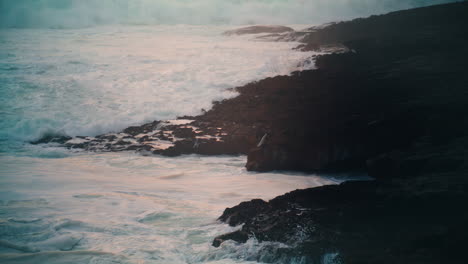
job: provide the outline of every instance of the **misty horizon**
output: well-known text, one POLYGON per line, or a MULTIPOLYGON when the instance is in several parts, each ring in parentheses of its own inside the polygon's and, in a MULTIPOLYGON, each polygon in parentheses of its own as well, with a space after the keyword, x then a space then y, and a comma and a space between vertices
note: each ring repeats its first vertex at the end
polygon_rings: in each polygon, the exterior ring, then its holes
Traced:
POLYGON ((89 0, 85 1, 69 0, 20 0, 16 1, 0 0, 0 28, 78 28, 112 24, 150 25, 155 24, 186 24, 195 25, 218 24, 238 25, 249 24, 308 24, 313 25, 362 17, 399 10, 457 1, 452 0, 434 0, 426 1, 414 0, 410 1, 392 0, 375 1, 353 0, 338 0, 333 2, 326 0, 269 0, 255 0, 251 1, 241 0, 205 0, 197 1, 175 0, 160 0, 156 1, 146 0, 89 0))

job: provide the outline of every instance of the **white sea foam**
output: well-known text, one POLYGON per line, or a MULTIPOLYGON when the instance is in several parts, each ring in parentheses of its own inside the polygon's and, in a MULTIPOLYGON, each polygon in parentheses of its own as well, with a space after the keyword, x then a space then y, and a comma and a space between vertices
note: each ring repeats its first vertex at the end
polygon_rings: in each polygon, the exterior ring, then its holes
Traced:
POLYGON ((268 24, 292 24, 296 23, 305 24, 330 22, 336 19, 346 19, 402 9, 440 3, 453 2, 457 0, 415 0, 411 1, 389 0, 370 1, 366 0, 230 0, 85 0, 0 0, 0 27, 39 27, 70 28, 83 27, 106 24, 251 24, 255 23, 268 24))
POLYGON ((249 36, 237 37, 221 36, 222 32, 233 27, 221 26, 153 25, 123 26, 130 23, 159 24, 161 17, 153 15, 156 11, 166 19, 163 24, 186 23, 211 23, 219 17, 218 22, 243 23, 255 14, 259 21, 271 21, 272 17, 298 24, 301 14, 309 16, 312 5, 305 1, 266 1, 171 0, 163 1, 136 0, 130 1, 111 0, 67 1, 56 0, 17 1, 0 0, 0 27, 37 27, 41 29, 0 29, 0 263, 139 263, 214 263, 218 264, 251 263, 259 256, 269 258, 269 250, 285 246, 273 243, 259 243, 252 239, 242 246, 230 241, 218 249, 209 245, 215 236, 236 229, 215 221, 225 208, 253 198, 269 199, 291 190, 339 182, 332 178, 286 173, 255 174, 244 171, 245 157, 209 157, 189 156, 177 158, 147 157, 127 153, 88 154, 51 146, 33 146, 22 142, 35 139, 45 134, 91 135, 118 130, 156 119, 171 119, 181 115, 193 115, 211 107, 211 101, 232 97, 236 94, 226 89, 257 80, 314 66, 300 63, 313 54, 291 50, 297 43, 277 43, 251 40, 249 36), (195 5, 208 15, 202 15, 183 8, 182 4, 195 5), (74 28, 98 24, 107 26, 53 31, 47 27, 74 28), (126 9, 119 6, 129 2, 132 13, 122 14, 126 9), (293 14, 299 8, 303 13, 293 14))
POLYGON ((278 43, 253 40, 249 37, 222 37, 221 32, 231 27, 221 26, 179 26, 132 26, 104 27, 70 30, 53 30, 43 29, 27 30, 1 29, 0 56, 2 60, 0 66, 0 141, 33 140, 47 133, 75 135, 93 135, 122 129, 130 125, 136 125, 157 119, 170 119, 183 115, 193 115, 201 113, 201 109, 209 109, 213 100, 233 97, 235 93, 226 89, 271 76, 288 74, 293 71, 303 69, 299 64, 312 54, 291 50, 298 43, 278 43))
POLYGON ((291 190, 339 182, 335 179, 302 174, 272 173, 259 174, 247 172, 243 166, 246 160, 245 156, 235 157, 211 157, 189 156, 177 158, 148 157, 127 153, 109 153, 105 154, 80 154, 60 159, 46 159, 30 157, 0 156, 0 211, 0 263, 89 263, 91 258, 93 263, 180 263, 249 263, 260 256, 266 260, 274 253, 275 248, 287 246, 276 243, 258 243, 254 239, 242 246, 230 241, 218 249, 211 246, 212 239, 216 236, 237 229, 217 222, 216 219, 226 207, 231 207, 242 201, 258 198, 269 199, 291 190), (16 195, 10 195, 13 188, 16 195))

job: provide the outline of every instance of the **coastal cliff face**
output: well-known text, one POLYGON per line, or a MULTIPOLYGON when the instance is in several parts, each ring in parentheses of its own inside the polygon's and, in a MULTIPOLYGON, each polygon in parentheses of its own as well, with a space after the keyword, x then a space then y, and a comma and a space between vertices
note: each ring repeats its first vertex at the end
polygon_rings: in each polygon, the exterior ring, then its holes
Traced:
POLYGON ((243 225, 238 231, 218 236, 213 242, 213 246, 222 246, 223 241, 232 240, 242 243, 253 237, 260 241, 278 241, 290 246, 277 251, 275 259, 258 259, 267 262, 286 262, 300 259, 308 263, 320 263, 326 254, 337 263, 463 263, 467 261, 462 249, 468 242, 468 211, 465 207, 468 200, 468 117, 468 77, 466 73, 468 69, 468 27, 468 2, 457 3, 403 11, 330 25, 320 29, 313 29, 304 39, 303 49, 319 49, 323 46, 345 45, 350 52, 320 56, 316 60, 317 70, 295 73, 291 76, 274 77, 239 89, 241 96, 216 106, 212 111, 230 107, 240 113, 247 113, 237 121, 249 119, 260 120, 262 129, 269 134, 264 144, 249 151, 247 166, 248 170, 265 171, 278 169, 316 171, 364 171, 377 180, 364 182, 347 182, 340 185, 293 191, 270 201, 252 200, 227 209, 219 219, 233 226, 243 225))
MULTIPOLYGON (((275 169, 310 170, 362 168, 378 164, 372 161, 381 154, 413 147, 420 140, 420 144, 450 140, 464 133, 468 122, 459 116, 466 114, 466 49, 467 32, 466 3, 460 3, 398 12, 335 24, 312 32, 304 38, 304 48, 319 48, 325 45, 344 45, 351 51, 343 53, 322 56, 316 59, 317 70, 298 73, 290 77, 278 77, 273 80, 265 80, 256 84, 257 92, 250 89, 244 92, 258 98, 257 105, 261 106, 272 118, 268 125, 270 131, 269 145, 262 149, 254 149, 249 154, 248 169, 261 171, 275 169)), ((375 171, 375 166, 370 170, 375 171)))

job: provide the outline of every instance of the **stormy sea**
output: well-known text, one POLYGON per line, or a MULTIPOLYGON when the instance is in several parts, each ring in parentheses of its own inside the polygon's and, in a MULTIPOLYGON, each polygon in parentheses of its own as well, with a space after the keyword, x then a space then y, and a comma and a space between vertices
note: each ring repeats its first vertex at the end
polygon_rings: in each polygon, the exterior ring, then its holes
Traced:
MULTIPOLYGON (((247 263, 268 262, 275 250, 289 245, 273 242, 258 242, 254 236, 245 244, 227 241, 217 248, 212 246, 213 237, 239 229, 217 221, 224 209, 245 201, 257 198, 268 200, 292 190, 339 183, 347 178, 330 175, 280 171, 265 173, 249 172, 244 167, 247 159, 245 155, 215 156, 187 155, 169 157, 132 152, 90 151, 77 148, 66 148, 57 143, 29 144, 46 137, 95 136, 158 120, 175 120, 179 117, 199 115, 211 108, 213 102, 235 97, 238 92, 229 89, 267 78, 315 68, 312 58, 317 52, 293 49, 300 44, 295 41, 269 41, 260 34, 228 35, 222 33, 246 25, 281 24, 299 31, 313 25, 423 5, 425 1, 336 1, 332 4, 321 0, 299 1, 235 1, 225 0, 181 1, 163 1, 135 0, 125 1, 71 0, 13 1, 1 0, 0 5, 0 263, 247 263)), ((325 254, 322 263, 329 263, 325 254)))

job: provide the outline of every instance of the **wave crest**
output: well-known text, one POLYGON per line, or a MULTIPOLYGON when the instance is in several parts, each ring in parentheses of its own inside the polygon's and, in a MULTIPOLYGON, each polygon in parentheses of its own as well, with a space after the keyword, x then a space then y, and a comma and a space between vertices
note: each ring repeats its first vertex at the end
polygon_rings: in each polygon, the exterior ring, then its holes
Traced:
POLYGON ((450 2, 455 0, 408 1, 394 0, 369 1, 357 0, 338 0, 334 1, 324 0, 157 0, 61 0, 0 0, 0 27, 17 27, 24 28, 35 27, 58 28, 76 28, 107 24, 259 24, 314 24, 327 22, 338 18, 343 19, 421 6, 450 2))

